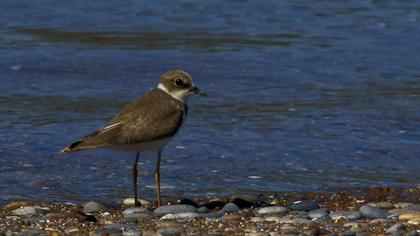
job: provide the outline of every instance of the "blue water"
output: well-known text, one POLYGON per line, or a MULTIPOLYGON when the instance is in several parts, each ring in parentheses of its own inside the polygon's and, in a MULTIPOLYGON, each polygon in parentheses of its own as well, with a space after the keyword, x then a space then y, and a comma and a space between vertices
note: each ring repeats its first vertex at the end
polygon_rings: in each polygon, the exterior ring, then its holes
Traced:
MULTIPOLYGON (((137 1, 94 1, 62 2, 0 1, 0 202, 22 199, 37 199, 43 201, 84 201, 90 199, 107 199, 118 200, 131 195, 130 169, 134 154, 102 150, 87 151, 68 155, 57 154, 58 150, 85 134, 103 126, 124 105, 157 85, 159 75, 169 69, 180 68, 191 73, 196 84, 209 94, 208 98, 194 97, 189 98, 189 117, 183 128, 163 152, 162 181, 164 197, 223 195, 235 193, 334 190, 340 188, 377 186, 400 187, 420 185, 420 1, 327 1, 310 0, 300 1, 174 1, 157 0, 145 3, 137 1)), ((141 156, 139 184, 143 198, 154 199, 153 172, 156 159, 152 152, 141 156)))

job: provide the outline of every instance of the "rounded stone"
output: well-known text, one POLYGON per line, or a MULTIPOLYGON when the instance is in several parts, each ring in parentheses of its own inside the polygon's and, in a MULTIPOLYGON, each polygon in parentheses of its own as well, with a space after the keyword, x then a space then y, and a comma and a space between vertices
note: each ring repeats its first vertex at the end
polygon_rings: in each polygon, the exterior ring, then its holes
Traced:
POLYGON ((259 209, 258 212, 260 214, 278 214, 287 212, 288 210, 287 208, 280 206, 273 206, 269 207, 264 207, 259 209))
POLYGON ((194 206, 188 205, 165 205, 167 206, 162 206, 158 208, 155 209, 153 213, 157 216, 160 217, 166 214, 173 214, 187 212, 196 212, 196 208, 194 206))
POLYGON ((157 230, 158 234, 158 235, 163 236, 172 236, 185 235, 185 230, 181 227, 162 227, 157 230))
POLYGON ((257 223, 261 223, 265 222, 265 219, 261 217, 253 217, 249 220, 251 220, 251 222, 257 223))
POLYGON ((197 212, 200 213, 208 213, 210 210, 206 207, 205 206, 197 208, 197 212))
MULTIPOLYGON (((134 198, 128 198, 123 200, 123 205, 128 206, 134 206, 134 198)), ((141 206, 146 206, 144 207, 151 206, 151 202, 143 199, 136 199, 140 202, 141 206)))
POLYGON ((361 207, 360 208, 359 210, 363 217, 374 219, 382 218, 386 218, 390 216, 391 214, 385 210, 381 209, 382 208, 374 207, 369 205, 365 205, 361 207))
POLYGON ((185 219, 201 217, 201 215, 197 213, 193 212, 182 212, 184 213, 167 214, 161 217, 161 219, 185 219))
POLYGON ((410 213, 402 214, 399 216, 399 220, 407 221, 415 218, 420 218, 420 212, 414 212, 410 213))
POLYGON ((35 208, 30 206, 26 206, 24 207, 18 208, 12 211, 12 212, 14 215, 23 216, 35 215, 37 213, 35 208))
POLYGON ((147 212, 147 209, 146 209, 142 207, 131 207, 133 208, 128 208, 123 211, 123 215, 126 215, 136 213, 142 213, 147 212))
POLYGON ((319 208, 319 204, 318 203, 314 201, 307 200, 305 201, 298 201, 293 203, 291 207, 293 210, 300 211, 309 211, 314 210, 319 208))
POLYGON ((410 220, 406 223, 408 224, 415 225, 420 225, 420 218, 415 218, 410 220))
POLYGON ((83 208, 83 212, 86 213, 102 212, 107 211, 107 208, 103 205, 99 203, 92 201, 90 201, 85 204, 83 208))
POLYGON ((19 208, 28 206, 32 206, 33 204, 32 202, 24 201, 19 201, 17 202, 13 202, 9 203, 6 205, 4 207, 5 210, 13 210, 19 208))
POLYGON ((233 203, 227 203, 220 211, 220 213, 231 213, 240 211, 240 208, 233 203))
POLYGON ((308 214, 307 214, 309 218, 314 219, 325 217, 329 215, 328 210, 329 209, 320 208, 322 209, 316 209, 308 212, 308 214))
POLYGON ((399 231, 405 231, 406 229, 406 225, 402 223, 396 223, 386 230, 386 233, 391 233, 399 231))

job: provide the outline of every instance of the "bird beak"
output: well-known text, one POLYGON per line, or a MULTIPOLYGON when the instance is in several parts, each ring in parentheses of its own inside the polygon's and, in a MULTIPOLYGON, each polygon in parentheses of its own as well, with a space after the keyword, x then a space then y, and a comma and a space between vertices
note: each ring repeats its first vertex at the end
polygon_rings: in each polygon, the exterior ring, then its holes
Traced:
POLYGON ((208 95, 200 90, 198 87, 194 86, 193 90, 192 88, 192 93, 197 94, 202 96, 207 97, 208 95))

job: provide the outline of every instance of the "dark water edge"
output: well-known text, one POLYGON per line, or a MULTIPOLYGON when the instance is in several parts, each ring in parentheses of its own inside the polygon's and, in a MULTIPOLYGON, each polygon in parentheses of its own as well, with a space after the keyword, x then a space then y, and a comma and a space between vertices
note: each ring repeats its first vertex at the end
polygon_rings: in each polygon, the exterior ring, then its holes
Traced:
MULTIPOLYGON (((159 75, 166 70, 180 68, 189 71, 198 85, 211 95, 205 99, 194 97, 189 100, 190 115, 182 130, 163 152, 162 179, 165 196, 226 195, 236 193, 259 193, 327 191, 350 187, 361 188, 373 186, 398 187, 415 187, 420 185, 420 126, 420 63, 420 34, 418 24, 420 5, 415 1, 394 2, 372 1, 281 1, 242 1, 203 3, 188 1, 172 4, 162 1, 151 3, 94 2, 73 4, 59 3, 41 5, 26 3, 2 2, 0 20, 0 203, 17 199, 38 199, 48 201, 103 199, 123 199, 131 194, 130 167, 134 154, 101 150, 84 152, 66 156, 57 155, 57 151, 77 138, 102 126, 123 106, 156 85, 159 75), (166 11, 160 6, 166 3, 166 11)), ((145 198, 152 199, 154 195, 153 184, 154 154, 145 154, 140 167, 142 174, 140 181, 145 198)))

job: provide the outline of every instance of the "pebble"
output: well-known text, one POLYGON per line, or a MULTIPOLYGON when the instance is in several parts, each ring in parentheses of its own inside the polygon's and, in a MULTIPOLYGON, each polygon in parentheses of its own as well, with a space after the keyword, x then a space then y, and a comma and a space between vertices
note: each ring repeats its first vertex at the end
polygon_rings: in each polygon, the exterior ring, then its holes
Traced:
POLYGON ((103 235, 110 236, 119 236, 123 235, 123 233, 121 229, 115 228, 109 228, 103 227, 105 228, 100 228, 95 231, 91 236, 105 236, 103 235))
POLYGON ((289 210, 285 207, 279 206, 272 206, 270 207, 265 207, 261 208, 257 211, 259 215, 260 214, 278 214, 287 212, 289 210))
POLYGON ((366 224, 363 224, 363 225, 359 223, 347 223, 343 225, 346 227, 351 227, 350 230, 350 231, 355 232, 360 232, 365 230, 366 228, 366 224))
POLYGON ((405 231, 406 229, 406 225, 402 223, 396 223, 386 230, 387 233, 392 233, 398 231, 405 231))
POLYGON ((124 230, 122 235, 125 236, 138 236, 143 234, 139 231, 141 230, 135 229, 126 229, 128 230, 124 230))
POLYGON ((196 208, 200 207, 198 206, 200 205, 193 200, 186 198, 184 198, 180 200, 179 199, 178 204, 185 205, 190 205, 195 207, 196 208))
POLYGON ((67 234, 73 234, 73 235, 79 232, 79 229, 74 227, 72 227, 65 229, 65 232, 64 230, 65 234, 69 235, 67 234))
POLYGON ((137 213, 142 213, 147 212, 147 209, 146 209, 142 207, 130 207, 132 208, 128 208, 123 211, 123 215, 127 215, 137 213))
POLYGON ((181 219, 196 218, 201 216, 200 214, 193 212, 182 212, 184 213, 167 214, 161 217, 161 219, 181 219))
POLYGON ((197 210, 197 213, 207 213, 211 211, 206 207, 204 206, 202 207, 197 208, 196 212, 197 210))
POLYGON ((173 214, 187 212, 196 212, 196 208, 194 206, 188 205, 165 205, 167 206, 162 206, 155 209, 153 213, 157 216, 160 217, 166 214, 173 214))
POLYGON ((219 213, 223 214, 224 213, 231 213, 240 211, 240 208, 233 203, 227 203, 220 211, 219 213))
POLYGON ((37 213, 35 208, 30 206, 26 206, 24 207, 18 208, 12 211, 12 212, 14 215, 23 216, 35 215, 37 213))
POLYGON ((320 209, 316 209, 308 212, 307 216, 312 219, 315 219, 329 216, 329 210, 327 209, 322 208, 320 209))
POLYGON ((255 223, 261 223, 265 222, 265 219, 261 217, 251 217, 251 219, 250 220, 255 223))
POLYGON ((350 231, 346 231, 338 234, 340 235, 338 236, 355 236, 356 234, 357 233, 352 231, 348 230, 350 231))
POLYGON ((384 218, 386 219, 380 218, 378 219, 373 219, 369 221, 369 224, 381 224, 390 223, 394 221, 392 219, 384 218))
POLYGON ((107 211, 107 208, 103 205, 99 203, 92 201, 90 201, 85 204, 83 208, 83 212, 86 213, 102 212, 107 211))
POLYGON ((419 218, 420 218, 420 212, 414 212, 410 213, 402 214, 398 217, 399 219, 400 220, 407 221, 412 219, 419 218))
POLYGON ((414 204, 411 203, 403 202, 401 203, 395 203, 394 206, 396 208, 405 208, 414 204))
MULTIPOLYGON (((265 217, 265 221, 272 222, 280 222, 281 219, 283 219, 277 216, 268 216, 270 217, 265 217)), ((287 218, 287 220, 290 220, 290 218, 287 218)))
POLYGON ((161 236, 172 236, 185 235, 185 230, 181 227, 173 227, 167 226, 169 227, 162 227, 158 229, 158 235, 161 236))
POLYGON ((60 213, 48 213, 43 217, 46 219, 57 219, 66 217, 64 214, 60 213))
POLYGON ((319 204, 318 203, 314 201, 307 200, 305 201, 298 201, 292 204, 291 208, 294 210, 299 211, 309 211, 314 210, 319 208, 319 204))
MULTIPOLYGON (((128 198, 123 200, 123 205, 128 206, 134 206, 134 198, 128 198)), ((141 205, 142 206, 146 207, 151 206, 151 202, 143 199, 138 199, 136 200, 140 201, 141 205)))
POLYGON ((242 217, 240 215, 236 214, 229 214, 222 216, 222 218, 220 219, 227 221, 240 221, 242 217))
POLYGON ((420 218, 415 218, 413 219, 412 219, 406 222, 409 224, 414 225, 419 225, 420 223, 420 218))
POLYGON ((386 218, 391 215, 390 213, 380 208, 368 205, 361 206, 359 210, 363 217, 374 219, 382 218, 386 218))
POLYGON ((292 219, 286 222, 286 223, 297 224, 301 224, 308 225, 312 224, 312 221, 307 219, 301 218, 295 218, 293 219, 292 219))
POLYGON ((394 207, 394 204, 393 204, 389 202, 379 202, 375 204, 367 204, 369 205, 385 209, 390 209, 394 207))
POLYGON ((32 206, 33 204, 32 202, 24 201, 19 201, 15 202, 12 202, 5 205, 3 209, 6 210, 13 210, 19 208, 28 206, 32 206))

